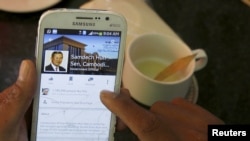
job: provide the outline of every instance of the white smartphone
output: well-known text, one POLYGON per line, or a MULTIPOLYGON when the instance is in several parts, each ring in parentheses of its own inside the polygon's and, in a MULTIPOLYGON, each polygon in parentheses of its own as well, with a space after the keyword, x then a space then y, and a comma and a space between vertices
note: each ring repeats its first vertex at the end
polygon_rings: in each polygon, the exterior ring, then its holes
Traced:
POLYGON ((34 100, 33 115, 31 137, 31 141, 110 141, 114 140, 115 122, 115 116, 100 102, 100 91, 105 89, 119 93, 121 82, 121 76, 124 57, 125 40, 127 27, 125 18, 119 14, 108 11, 97 10, 63 9, 57 9, 45 12, 41 17, 39 21, 36 54, 37 59, 38 83, 37 93, 34 100))

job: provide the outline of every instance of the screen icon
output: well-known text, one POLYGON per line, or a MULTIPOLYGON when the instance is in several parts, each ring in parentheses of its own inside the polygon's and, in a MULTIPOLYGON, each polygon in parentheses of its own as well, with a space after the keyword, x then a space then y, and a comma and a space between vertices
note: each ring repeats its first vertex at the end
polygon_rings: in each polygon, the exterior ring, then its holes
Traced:
POLYGON ((82 32, 82 35, 86 35, 87 33, 84 29, 82 32))
POLYGON ((92 77, 88 78, 88 81, 93 81, 94 79, 95 78, 92 77))
POLYGON ((47 29, 46 33, 49 34, 51 34, 51 29, 47 29))
POLYGON ((69 79, 69 81, 73 81, 73 76, 70 76, 69 79))
POLYGON ((52 34, 57 34, 57 29, 53 29, 52 32, 52 34))
POLYGON ((93 35, 93 31, 92 31, 87 35, 93 35))

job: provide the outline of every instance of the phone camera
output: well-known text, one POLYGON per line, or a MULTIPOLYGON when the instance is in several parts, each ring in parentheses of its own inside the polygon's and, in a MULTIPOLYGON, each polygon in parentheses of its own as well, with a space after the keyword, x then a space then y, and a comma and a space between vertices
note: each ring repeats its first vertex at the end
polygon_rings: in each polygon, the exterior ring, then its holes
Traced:
POLYGON ((108 21, 111 19, 108 17, 106 17, 105 20, 108 21))

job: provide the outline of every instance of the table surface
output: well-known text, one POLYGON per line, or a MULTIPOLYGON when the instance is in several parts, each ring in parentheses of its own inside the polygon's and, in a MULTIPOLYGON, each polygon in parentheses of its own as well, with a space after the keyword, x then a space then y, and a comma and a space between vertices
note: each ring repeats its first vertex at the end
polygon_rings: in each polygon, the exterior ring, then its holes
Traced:
MULTIPOLYGON (((197 103, 211 112, 229 124, 231 123, 240 124, 250 124, 250 87, 249 83, 250 77, 250 69, 249 65, 250 55, 250 8, 239 0, 208 0, 204 1, 190 0, 153 0, 151 3, 152 7, 159 15, 192 49, 201 48, 206 51, 209 59, 206 67, 202 70, 195 72, 199 87, 199 95, 197 103)), ((43 11, 39 11, 31 13, 13 13, 0 11, 0 90, 2 90, 14 82, 18 72, 18 68, 21 60, 27 58, 34 59, 35 43, 37 26, 39 18, 43 11)), ((75 1, 66 0, 54 6, 56 7, 79 8, 86 0, 73 0, 75 1)), ((135 136, 131 135, 126 140, 134 140, 135 136)), ((124 140, 124 137, 117 137, 117 140, 124 140)), ((129 130, 126 134, 129 135, 129 130)))

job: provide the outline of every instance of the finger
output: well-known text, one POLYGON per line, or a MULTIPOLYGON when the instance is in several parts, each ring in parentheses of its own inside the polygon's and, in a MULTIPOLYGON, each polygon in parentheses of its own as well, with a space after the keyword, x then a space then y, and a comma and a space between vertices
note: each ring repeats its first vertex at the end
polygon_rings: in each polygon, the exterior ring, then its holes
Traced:
MULTIPOLYGON (((152 106, 150 110, 154 113, 160 115, 164 117, 165 121, 167 121, 167 124, 174 125, 180 124, 183 126, 190 127, 191 129, 195 129, 201 132, 206 132, 207 130, 207 125, 215 121, 209 121, 207 116, 213 117, 215 115, 209 114, 211 115, 200 115, 200 114, 189 109, 191 107, 181 107, 172 103, 168 102, 159 101, 152 105, 152 106)), ((195 105, 194 105, 192 106, 197 106, 195 105)))
POLYGON ((25 120, 23 120, 20 128, 20 133, 18 139, 18 141, 28 141, 28 139, 27 126, 25 120))
MULTIPOLYGON (((16 83, 17 87, 21 88, 21 94, 20 105, 24 105, 25 112, 26 111, 27 111, 30 104, 32 100, 35 93, 37 81, 36 75, 36 71, 34 63, 30 60, 24 60, 23 62, 22 60, 21 66, 19 71, 19 75, 17 80, 16 83)), ((20 108, 19 110, 21 110, 20 108)))
POLYGON ((127 125, 118 117, 117 116, 116 130, 119 131, 125 130, 127 127, 127 125))
POLYGON ((151 108, 150 111, 151 111, 156 114, 162 116, 165 120, 163 121, 170 126, 179 125, 196 129, 202 132, 203 132, 206 130, 207 124, 201 119, 197 118, 197 115, 192 113, 191 113, 185 109, 179 107, 173 104, 168 102, 159 101, 155 103, 154 103, 151 108))
POLYGON ((172 99, 172 103, 178 106, 188 110, 192 113, 195 113, 201 117, 203 117, 208 123, 215 124, 224 124, 224 122, 222 120, 215 116, 210 116, 213 115, 212 113, 201 107, 200 106, 190 102, 182 98, 177 98, 173 100, 172 99))
POLYGON ((23 118, 23 117, 31 102, 35 91, 36 85, 36 74, 35 67, 32 61, 28 60, 24 60, 21 64, 18 77, 15 83, 11 86, 3 91, 0 95, 0 111, 3 119, 4 117, 6 121, 14 120, 10 118, 16 117, 14 118, 23 118))
POLYGON ((106 91, 102 91, 101 94, 101 100, 105 106, 109 109, 121 119, 136 135, 140 135, 148 133, 158 128, 160 124, 158 121, 156 116, 138 105, 133 101, 130 98, 128 90, 124 89, 121 89, 121 94, 117 95, 111 92, 106 91))
POLYGON ((207 139, 207 134, 206 132, 202 132, 192 128, 178 124, 175 125, 171 127, 173 131, 178 138, 178 140, 183 141, 206 141, 207 139))

